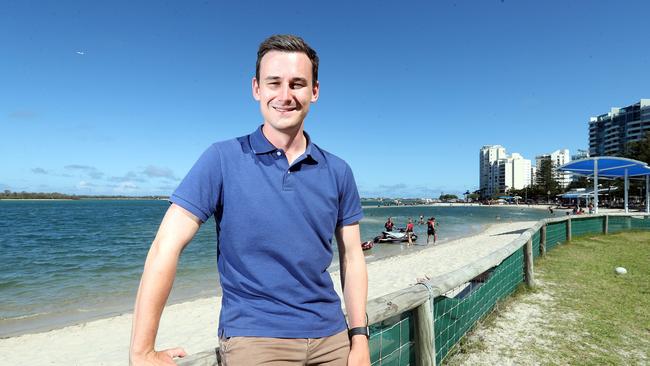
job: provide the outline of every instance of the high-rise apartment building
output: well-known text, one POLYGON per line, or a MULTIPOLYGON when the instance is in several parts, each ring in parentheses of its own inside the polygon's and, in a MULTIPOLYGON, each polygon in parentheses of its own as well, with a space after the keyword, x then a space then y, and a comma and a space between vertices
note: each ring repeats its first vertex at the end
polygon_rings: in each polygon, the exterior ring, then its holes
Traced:
POLYGON ((510 181, 506 179, 505 185, 507 190, 509 188, 518 189, 522 189, 532 184, 531 169, 532 164, 531 160, 523 158, 519 153, 513 153, 509 159, 508 157, 508 164, 511 165, 511 176, 506 175, 506 178, 510 177, 510 181))
POLYGON ((499 145, 487 145, 480 148, 479 159, 479 163, 480 173, 479 178, 480 182, 479 186, 482 196, 490 196, 495 193, 495 189, 498 185, 498 175, 493 166, 498 160, 507 158, 505 147, 499 145))
POLYGON ((589 123, 589 152, 590 156, 619 156, 625 153, 628 143, 642 139, 646 131, 650 131, 650 99, 641 99, 639 102, 623 108, 611 108, 610 112, 596 117, 591 117, 589 123))
POLYGON ((507 155, 505 148, 500 145, 486 145, 481 148, 479 156, 480 174, 480 189, 482 197, 490 197, 496 194, 504 193, 511 189, 521 189, 531 184, 531 161, 523 158, 520 154, 514 153, 510 156, 507 155))
MULTIPOLYGON (((572 174, 567 172, 562 172, 557 170, 558 167, 567 163, 571 161, 571 156, 568 149, 560 149, 562 150, 557 150, 549 154, 545 154, 536 156, 536 164, 538 173, 544 159, 545 160, 550 160, 551 164, 552 174, 555 180, 559 183, 560 187, 565 188, 571 183, 572 179, 572 174)), ((538 185, 541 182, 537 181, 538 185)))
POLYGON ((531 185, 535 183, 537 181, 536 176, 537 178, 537 167, 535 166, 531 166, 531 185))

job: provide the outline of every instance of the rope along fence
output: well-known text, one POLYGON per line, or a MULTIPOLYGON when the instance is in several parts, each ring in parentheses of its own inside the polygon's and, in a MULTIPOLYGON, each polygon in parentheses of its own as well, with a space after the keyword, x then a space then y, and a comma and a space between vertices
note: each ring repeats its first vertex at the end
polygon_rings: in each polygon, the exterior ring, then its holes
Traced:
MULTIPOLYGON (((650 215, 591 215, 583 217, 572 216, 542 220, 497 251, 462 268, 399 291, 369 301, 367 309, 370 325, 370 353, 372 366, 391 366, 414 365, 434 366, 441 364, 449 353, 475 324, 492 310, 498 301, 512 294, 520 284, 525 283, 529 286, 534 286, 533 270, 534 260, 547 252, 577 236, 633 230, 650 230, 650 215)), ((191 356, 178 362, 179 365, 217 365, 216 349, 191 356)))

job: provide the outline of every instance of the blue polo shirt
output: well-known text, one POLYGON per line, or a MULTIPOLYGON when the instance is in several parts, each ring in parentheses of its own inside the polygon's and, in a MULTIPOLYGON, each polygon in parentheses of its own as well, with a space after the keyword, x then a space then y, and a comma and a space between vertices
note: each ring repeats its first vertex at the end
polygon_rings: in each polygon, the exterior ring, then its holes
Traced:
POLYGON ((204 222, 214 214, 218 241, 218 267, 223 294, 219 325, 219 335, 227 337, 240 336, 291 338, 319 338, 335 334, 347 328, 338 295, 335 291, 327 269, 332 260, 332 239, 336 228, 358 222, 363 216, 358 193, 351 169, 344 161, 313 144, 306 133, 307 141, 306 151, 289 166, 285 153, 271 144, 264 136, 260 127, 252 134, 212 145, 202 155, 172 195, 170 201, 186 209, 204 222))

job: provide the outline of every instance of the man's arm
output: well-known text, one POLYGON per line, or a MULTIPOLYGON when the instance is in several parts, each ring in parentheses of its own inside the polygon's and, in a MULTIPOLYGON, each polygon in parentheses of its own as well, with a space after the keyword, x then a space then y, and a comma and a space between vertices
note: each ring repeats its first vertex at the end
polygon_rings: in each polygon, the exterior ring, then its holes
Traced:
MULTIPOLYGON (((368 286, 367 268, 361 246, 359 223, 336 228, 336 239, 338 244, 340 264, 340 272, 345 304, 350 324, 350 328, 366 326, 366 309, 368 286)), ((363 335, 354 335, 351 340, 351 348, 348 365, 370 365, 370 360, 368 343, 368 339, 363 335)))
POLYGON ((200 220, 186 210, 173 203, 167 211, 158 230, 147 256, 135 303, 129 356, 131 365, 174 365, 172 358, 177 356, 181 357, 185 356, 185 351, 181 348, 168 349, 158 352, 154 350, 156 336, 162 312, 172 287, 176 272, 177 263, 183 249, 191 240, 200 227, 200 220))

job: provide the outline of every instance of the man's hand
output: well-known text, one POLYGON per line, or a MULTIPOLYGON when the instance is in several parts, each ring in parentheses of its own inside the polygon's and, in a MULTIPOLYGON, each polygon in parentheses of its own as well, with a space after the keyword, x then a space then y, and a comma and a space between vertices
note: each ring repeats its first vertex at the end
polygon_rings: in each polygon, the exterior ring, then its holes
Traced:
POLYGON ((133 366, 143 366, 166 365, 177 365, 173 360, 174 357, 185 357, 186 353, 184 349, 178 347, 159 351, 155 351, 153 350, 147 353, 143 354, 134 354, 131 356, 130 365, 133 366))
POLYGON ((370 358, 368 340, 364 335, 357 335, 352 337, 351 344, 351 348, 349 356, 347 366, 370 366, 370 358))

